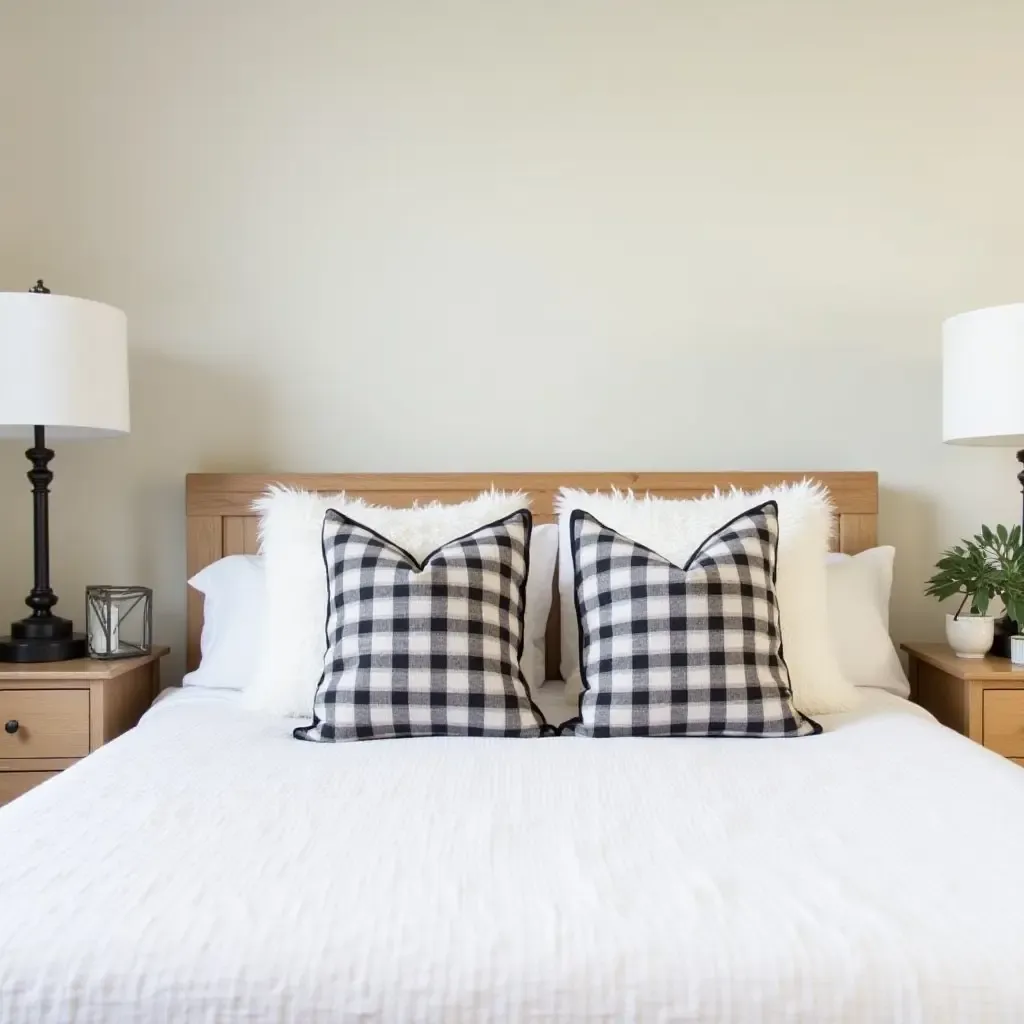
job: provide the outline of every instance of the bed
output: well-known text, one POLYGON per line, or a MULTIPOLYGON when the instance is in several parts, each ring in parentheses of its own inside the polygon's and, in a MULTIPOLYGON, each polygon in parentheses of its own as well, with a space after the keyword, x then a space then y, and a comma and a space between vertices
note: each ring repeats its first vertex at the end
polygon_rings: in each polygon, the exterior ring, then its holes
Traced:
MULTIPOLYGON (((2 1024, 237 1021, 850 1021, 1020 1021, 1024 1007, 1024 772, 944 728, 911 703, 877 691, 854 713, 822 717, 823 734, 811 740, 523 740, 440 738, 316 746, 292 740, 288 722, 247 709, 231 692, 171 690, 127 734, 0 811, 0 1016, 2 1024)), ((256 541, 245 502, 263 478, 218 477, 189 482, 189 568, 256 541)), ((874 544, 876 494, 870 474, 848 474, 860 480, 834 486, 848 551, 874 544)), ((724 482, 720 476, 660 481, 681 491, 724 482)), ((410 484, 403 493, 444 496, 457 490, 450 477, 438 488, 410 484)), ((394 484, 376 478, 362 489, 394 502, 394 484)), ((192 605, 190 638, 203 610, 192 605)))

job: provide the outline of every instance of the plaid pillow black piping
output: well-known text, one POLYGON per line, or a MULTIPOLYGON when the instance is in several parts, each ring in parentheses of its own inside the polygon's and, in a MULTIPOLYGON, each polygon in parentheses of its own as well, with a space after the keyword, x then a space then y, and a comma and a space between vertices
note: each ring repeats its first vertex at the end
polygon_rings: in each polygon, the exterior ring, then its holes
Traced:
POLYGON ((570 515, 571 548, 575 574, 575 598, 581 637, 580 663, 583 686, 578 717, 562 725, 558 731, 593 737, 633 736, 778 737, 820 733, 822 727, 793 708, 788 670, 784 660, 775 582, 779 527, 777 503, 771 500, 739 515, 707 537, 682 568, 606 526, 579 508, 570 515))
POLYGON ((312 725, 293 730, 296 738, 323 742, 436 735, 527 737, 545 735, 552 731, 533 701, 520 669, 524 635, 525 599, 532 517, 526 508, 439 547, 422 561, 370 528, 333 509, 327 512, 321 529, 328 593, 326 666, 315 696, 312 725))

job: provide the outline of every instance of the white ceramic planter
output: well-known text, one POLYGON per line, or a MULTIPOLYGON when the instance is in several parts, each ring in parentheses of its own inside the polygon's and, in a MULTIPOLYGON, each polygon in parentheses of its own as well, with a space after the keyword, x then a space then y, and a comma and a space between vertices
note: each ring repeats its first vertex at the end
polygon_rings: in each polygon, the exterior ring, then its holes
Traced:
POLYGON ((993 645, 995 617, 962 614, 957 618, 951 613, 946 614, 946 640, 959 658, 982 659, 993 645))

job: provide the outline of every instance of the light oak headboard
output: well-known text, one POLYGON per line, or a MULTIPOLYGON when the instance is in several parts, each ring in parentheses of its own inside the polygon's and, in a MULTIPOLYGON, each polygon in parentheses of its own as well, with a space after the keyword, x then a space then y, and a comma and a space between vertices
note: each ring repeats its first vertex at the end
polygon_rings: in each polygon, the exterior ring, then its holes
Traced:
MULTIPOLYGON (((674 498, 693 498, 720 487, 751 489, 812 477, 829 489, 838 515, 837 550, 853 554, 877 544, 878 481, 876 472, 755 472, 645 473, 604 473, 324 474, 191 474, 186 477, 187 569, 189 578, 209 564, 229 554, 257 554, 257 521, 250 504, 271 483, 278 482, 308 490, 335 493, 342 491, 371 503, 401 507, 434 500, 450 503, 461 502, 492 486, 504 490, 521 490, 531 495, 536 522, 553 521, 553 495, 563 486, 594 490, 629 490, 674 498)), ((202 596, 187 587, 187 664, 190 671, 198 665, 203 611, 202 596)), ((557 653, 557 647, 549 633, 549 649, 557 653)), ((552 630, 557 629, 557 614, 552 615, 552 630)))

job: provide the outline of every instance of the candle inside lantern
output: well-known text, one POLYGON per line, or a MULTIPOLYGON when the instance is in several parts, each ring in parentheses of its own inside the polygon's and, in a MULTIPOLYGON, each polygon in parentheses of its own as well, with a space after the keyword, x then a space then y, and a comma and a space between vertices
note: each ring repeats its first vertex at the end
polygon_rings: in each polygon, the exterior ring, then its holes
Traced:
POLYGON ((99 655, 104 655, 116 652, 119 648, 118 631, 119 618, 117 605, 111 604, 107 609, 109 616, 109 646, 108 637, 104 630, 104 625, 98 613, 91 617, 90 646, 92 653, 99 655))

